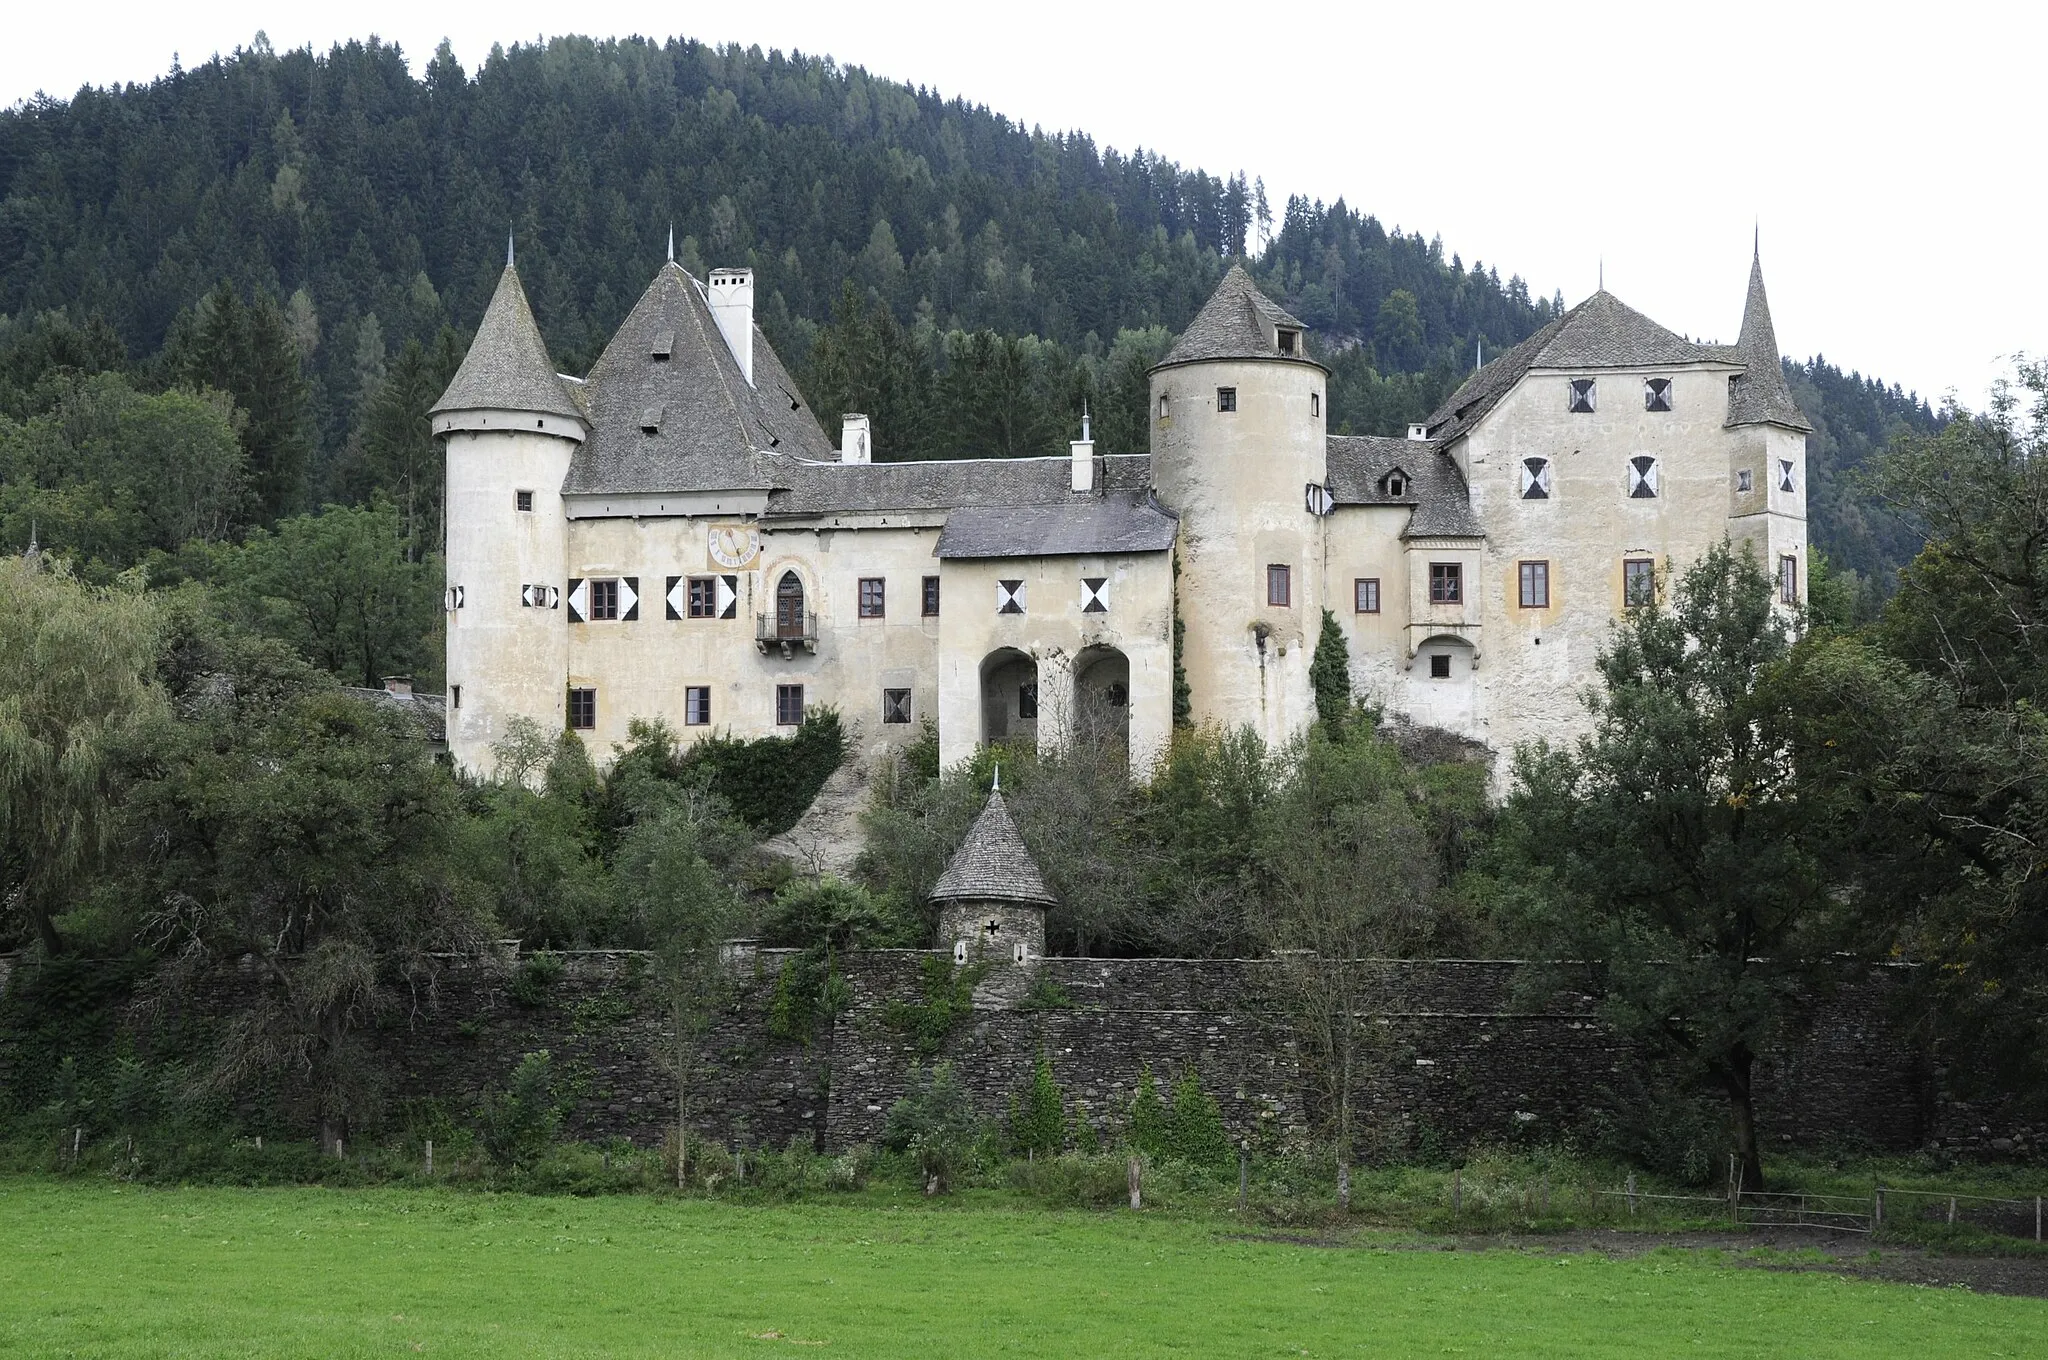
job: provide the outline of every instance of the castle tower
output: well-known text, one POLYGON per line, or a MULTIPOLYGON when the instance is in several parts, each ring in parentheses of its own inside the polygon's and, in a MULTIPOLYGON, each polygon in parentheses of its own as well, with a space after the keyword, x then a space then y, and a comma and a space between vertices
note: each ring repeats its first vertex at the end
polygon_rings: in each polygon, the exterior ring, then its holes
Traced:
POLYGON ((567 630, 559 604, 566 559, 566 523, 560 493, 572 454, 588 432, 587 420, 554 370, 514 267, 508 242, 507 264, 463 363, 430 414, 434 434, 445 439, 447 735, 450 749, 459 767, 488 774, 492 767, 491 744, 504 738, 511 719, 526 716, 551 735, 564 727, 567 630))
POLYGON ((1790 606, 1802 605, 1806 598, 1807 437, 1813 427, 1800 411, 1784 379, 1758 255, 1754 255, 1736 355, 1746 366, 1744 373, 1730 377, 1727 428, 1730 433, 1731 504, 1728 531, 1733 542, 1750 545, 1765 568, 1777 580, 1780 603, 1790 606))
POLYGON ((1181 655, 1196 724, 1251 725, 1270 743, 1282 742, 1315 717, 1308 672, 1324 606, 1322 507, 1327 505, 1326 369, 1304 351, 1304 325, 1262 295, 1243 268, 1234 265, 1164 360, 1151 371, 1151 447, 1154 479, 1161 502, 1180 516, 1177 609, 1184 630, 1181 655))
POLYGON ((985 806, 929 897, 940 908, 939 945, 951 949, 957 962, 981 959, 1021 964, 1044 954, 1046 909, 1057 904, 1011 818, 1000 793, 999 778, 985 806))

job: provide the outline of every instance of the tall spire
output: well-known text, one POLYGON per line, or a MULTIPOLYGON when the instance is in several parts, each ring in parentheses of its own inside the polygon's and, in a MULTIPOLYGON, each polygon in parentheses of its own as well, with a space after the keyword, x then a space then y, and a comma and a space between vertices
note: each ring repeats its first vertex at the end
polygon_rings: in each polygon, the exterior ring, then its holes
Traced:
POLYGON ((460 368, 429 414, 456 411, 511 411, 560 416, 580 423, 584 418, 558 377, 514 267, 509 260, 460 368))
POLYGON ((1774 424, 1809 433, 1813 428, 1800 411, 1785 381, 1761 270, 1759 230, 1756 242, 1740 333, 1736 347, 1737 355, 1747 369, 1731 386, 1727 425, 1774 424))
POLYGON ((514 248, 514 234, 512 226, 508 223, 508 229, 506 259, 506 265, 507 269, 515 267, 514 248))
POLYGON ((673 222, 669 223, 667 250, 667 262, 673 265, 676 261, 673 222))

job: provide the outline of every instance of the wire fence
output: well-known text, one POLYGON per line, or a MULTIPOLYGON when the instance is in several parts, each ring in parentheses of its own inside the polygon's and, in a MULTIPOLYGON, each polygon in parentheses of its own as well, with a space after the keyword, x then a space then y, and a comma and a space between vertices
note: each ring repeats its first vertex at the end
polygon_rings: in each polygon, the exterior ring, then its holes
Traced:
POLYGON ((1722 1218, 1731 1228, 1791 1227, 1870 1235, 1911 1225, 1963 1226, 1999 1236, 2037 1242, 2048 1241, 2047 1197, 2000 1197, 1876 1185, 1868 1196, 1789 1191, 1760 1191, 1743 1188, 1732 1172, 1725 1192, 1719 1196, 1652 1193, 1639 1189, 1632 1174, 1621 1188, 1589 1191, 1594 1210, 1635 1221, 1672 1214, 1693 1220, 1722 1218))

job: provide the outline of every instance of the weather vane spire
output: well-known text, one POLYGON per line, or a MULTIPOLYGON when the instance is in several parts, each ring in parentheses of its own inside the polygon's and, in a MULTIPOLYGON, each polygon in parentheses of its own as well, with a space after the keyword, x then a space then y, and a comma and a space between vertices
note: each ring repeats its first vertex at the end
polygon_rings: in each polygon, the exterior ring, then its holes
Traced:
POLYGON ((667 249, 667 261, 671 264, 676 263, 673 221, 669 225, 667 249))
POLYGON ((506 264, 508 268, 514 267, 514 235, 512 226, 508 223, 506 264))

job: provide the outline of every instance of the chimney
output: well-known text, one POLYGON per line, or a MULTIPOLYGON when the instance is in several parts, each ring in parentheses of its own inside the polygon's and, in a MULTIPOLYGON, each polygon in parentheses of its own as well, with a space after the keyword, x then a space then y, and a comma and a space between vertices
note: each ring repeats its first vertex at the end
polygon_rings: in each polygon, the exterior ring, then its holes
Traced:
POLYGON ((870 420, 866 414, 847 412, 842 417, 842 435, 840 447, 840 462, 844 464, 865 464, 871 462, 870 420))
POLYGON ((1076 494, 1095 491, 1095 470, 1094 447, 1090 431, 1089 417, 1084 405, 1084 410, 1081 439, 1070 442, 1072 482, 1072 489, 1076 494))
POLYGON ((1411 423, 1408 427, 1407 439, 1411 441, 1428 441, 1427 424, 1417 423, 1411 423))
POLYGON ((413 694, 413 678, 408 675, 393 675, 382 677, 382 682, 385 692, 396 695, 409 696, 413 694))
POLYGON ((709 304, 712 315, 745 380, 751 388, 754 384, 752 342, 754 287, 752 269, 721 269, 710 271, 708 282, 709 304))

